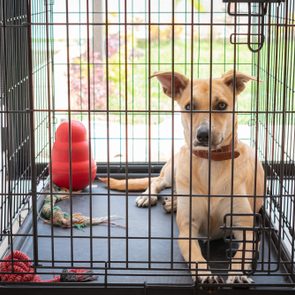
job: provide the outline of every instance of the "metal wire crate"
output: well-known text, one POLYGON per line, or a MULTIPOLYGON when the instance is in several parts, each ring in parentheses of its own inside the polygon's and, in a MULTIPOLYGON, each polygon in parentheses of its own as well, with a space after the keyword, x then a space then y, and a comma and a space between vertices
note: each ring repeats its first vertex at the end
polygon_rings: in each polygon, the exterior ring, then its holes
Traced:
MULTIPOLYGON (((170 98, 165 97, 159 84, 150 78, 154 72, 163 71, 181 72, 191 79, 212 79, 231 69, 248 73, 263 81, 252 84, 241 96, 233 113, 239 117, 239 138, 254 148, 256 157, 263 163, 265 174, 265 202, 261 212, 250 215, 256 220, 255 226, 236 228, 231 221, 235 216, 234 211, 224 217, 225 239, 212 241, 209 236, 181 238, 198 242, 213 274, 226 277, 235 252, 246 253, 245 247, 238 249, 239 244, 252 243, 252 270, 239 270, 254 279, 254 283, 238 291, 244 293, 272 294, 276 292, 291 293, 295 289, 294 258, 294 207, 294 100, 295 86, 294 63, 294 26, 295 1, 201 1, 193 0, 173 1, 147 0, 143 1, 127 0, 110 1, 90 0, 0 0, 0 75, 1 129, 0 258, 20 249, 31 257, 35 272, 45 279, 61 273, 64 268, 78 268, 91 270, 98 275, 97 281, 85 284, 77 283, 14 283, 0 282, 1 295, 23 287, 32 293, 49 292, 55 289, 73 293, 86 289, 89 294, 93 292, 124 294, 207 293, 213 289, 222 294, 235 294, 240 285, 195 283, 178 247, 178 230, 174 214, 165 214, 160 205, 141 209, 133 205, 139 193, 108 190, 98 179, 78 195, 70 189, 68 193, 69 199, 61 203, 61 208, 70 214, 81 212, 90 217, 115 215, 121 217, 116 228, 110 224, 97 226, 92 224, 84 229, 54 227, 53 222, 45 223, 40 214, 45 197, 62 194, 54 191, 52 180, 52 148, 56 129, 63 120, 80 120, 87 128, 90 151, 97 163, 97 177, 135 178, 157 176, 164 164, 184 144, 180 118, 182 113, 170 98), (236 240, 233 232, 240 230, 244 239, 236 240), (254 232, 252 241, 245 238, 248 231, 254 232)), ((177 190, 167 189, 159 194, 162 200, 169 196, 177 197, 177 190)), ((202 265, 192 260, 191 270, 202 271, 202 265)), ((186 198, 199 197, 190 192, 186 198)))

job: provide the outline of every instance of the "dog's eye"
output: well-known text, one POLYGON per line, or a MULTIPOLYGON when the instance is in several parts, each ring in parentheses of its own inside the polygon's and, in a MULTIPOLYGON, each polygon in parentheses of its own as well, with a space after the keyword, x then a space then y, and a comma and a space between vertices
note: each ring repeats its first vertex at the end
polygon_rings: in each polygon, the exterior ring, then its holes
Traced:
MULTIPOLYGON (((191 108, 191 103, 187 103, 189 104, 186 104, 184 108, 185 108, 185 110, 189 111, 191 108)), ((192 103, 192 108, 194 111, 195 107, 195 103, 192 103)))
POLYGON ((217 110, 225 110, 227 108, 227 104, 225 102, 222 101, 218 102, 218 103, 215 108, 217 110))

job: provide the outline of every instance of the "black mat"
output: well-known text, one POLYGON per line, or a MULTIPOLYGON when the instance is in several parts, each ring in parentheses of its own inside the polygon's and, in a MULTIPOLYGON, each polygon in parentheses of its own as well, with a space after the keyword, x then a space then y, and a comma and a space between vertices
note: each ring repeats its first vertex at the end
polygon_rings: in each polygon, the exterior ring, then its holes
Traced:
MULTIPOLYGON (((37 271, 42 272, 60 272, 60 268, 73 266, 70 261, 74 261, 74 266, 94 267, 99 274, 98 282, 103 282, 105 277, 105 262, 112 261, 108 265, 108 282, 117 283, 144 283, 191 284, 192 282, 179 250, 177 240, 172 240, 171 236, 177 239, 177 228, 174 215, 165 213, 160 203, 150 209, 138 208, 135 205, 136 194, 129 195, 127 199, 125 194, 112 191, 109 196, 103 184, 96 183, 91 187, 94 194, 91 199, 85 190, 85 195, 78 195, 72 198, 72 212, 78 212, 89 216, 91 201, 93 217, 106 217, 109 203, 110 214, 121 218, 116 221, 119 226, 108 227, 104 225, 94 226, 91 233, 90 228, 78 229, 65 229, 56 227, 52 229, 50 225, 46 224, 40 219, 38 223, 38 252, 42 267, 37 271), (162 270, 151 270, 159 267, 162 270), (54 265, 49 261, 55 260, 54 265), (178 270, 171 271, 171 267, 178 270), (96 262, 91 265, 91 260, 96 262), (128 264, 124 263, 128 260, 128 264)), ((288 277, 283 275, 284 269, 280 265, 276 271, 278 258, 275 249, 268 241, 264 241, 260 257, 265 260, 265 269, 261 271, 261 264, 259 264, 257 275, 252 276, 256 283, 278 283, 289 282, 288 277), (269 270, 267 263, 270 259, 273 263, 269 270), (276 276, 266 276, 268 270, 276 276)), ((227 246, 224 240, 210 241, 210 258, 214 261, 226 261, 226 250, 227 246)), ((32 247, 33 241, 31 237, 26 240, 20 249, 32 257, 33 253, 32 247)), ((65 212, 70 212, 70 201, 66 200, 59 204, 65 212)), ((223 263, 211 263, 214 272, 214 267, 227 269, 227 265, 223 263)), ((207 245, 202 243, 203 254, 207 255, 207 245)), ((162 195, 169 194, 169 190, 165 190, 162 195)), ((43 276, 47 278, 48 274, 43 276)))

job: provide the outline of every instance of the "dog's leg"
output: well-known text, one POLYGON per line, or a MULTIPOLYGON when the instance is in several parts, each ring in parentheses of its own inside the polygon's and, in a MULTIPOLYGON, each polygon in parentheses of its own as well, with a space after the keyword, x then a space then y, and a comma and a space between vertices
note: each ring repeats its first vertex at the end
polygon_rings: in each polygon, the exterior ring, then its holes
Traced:
MULTIPOLYGON (((191 273, 192 275, 192 279, 197 281, 202 284, 214 284, 223 283, 223 279, 220 277, 212 274, 208 267, 207 262, 202 255, 198 240, 193 239, 189 239, 189 224, 184 224, 180 229, 178 242, 182 255, 185 260, 190 266, 191 273), (189 254, 191 250, 191 255, 189 254)), ((198 230, 196 230, 196 227, 192 226, 192 230, 191 237, 194 238, 198 237, 198 230)))
MULTIPOLYGON (((233 226, 235 227, 244 228, 242 229, 234 229, 233 232, 235 239, 239 242, 239 246, 237 251, 232 260, 231 264, 228 278, 226 283, 237 283, 244 284, 253 283, 253 280, 243 273, 243 271, 251 270, 252 266, 252 262, 254 261, 256 253, 259 250, 255 248, 258 247, 255 240, 255 234, 253 230, 254 221, 252 216, 240 215, 242 216, 233 216, 233 226)), ((241 208, 240 210, 236 210, 235 213, 244 213, 253 214, 248 201, 246 198, 240 198, 236 203, 240 204, 235 204, 235 208, 241 208), (236 212, 242 210, 244 212, 236 212)))
MULTIPOLYGON (((234 257, 232 258, 231 267, 227 281, 227 283, 235 283, 244 284, 253 283, 254 281, 250 278, 247 275, 243 274, 243 270, 251 270, 254 257, 253 257, 256 250, 256 245, 255 245, 253 232, 252 230, 246 231, 245 236, 241 230, 236 230, 238 231, 234 231, 234 236, 240 243, 239 247, 234 257)), ((247 226, 242 224, 239 226, 247 226)), ((248 223, 247 227, 251 227, 248 223)))
POLYGON ((136 205, 139 207, 146 207, 156 205, 158 197, 157 195, 164 189, 172 186, 171 171, 171 160, 169 160, 163 167, 161 171, 160 176, 152 180, 150 186, 150 191, 148 187, 145 192, 143 192, 140 196, 136 198, 136 205))
POLYGON ((207 262, 202 255, 199 242, 196 238, 200 237, 200 230, 206 219, 207 203, 205 199, 200 198, 196 201, 190 202, 190 198, 185 197, 189 195, 186 184, 181 182, 177 177, 176 180, 176 184, 178 196, 177 199, 177 207, 176 220, 179 231, 179 238, 178 243, 183 257, 190 267, 193 280, 203 284, 216 284, 224 282, 221 277, 213 275, 208 267, 207 262), (192 214, 189 213, 191 210, 192 214))

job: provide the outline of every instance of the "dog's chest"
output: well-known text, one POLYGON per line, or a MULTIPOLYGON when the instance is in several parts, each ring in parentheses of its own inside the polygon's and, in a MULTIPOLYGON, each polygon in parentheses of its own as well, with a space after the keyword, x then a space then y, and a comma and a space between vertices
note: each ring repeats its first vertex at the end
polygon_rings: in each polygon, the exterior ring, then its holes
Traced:
POLYGON ((193 169, 194 173, 192 174, 193 180, 193 189, 195 193, 206 194, 210 193, 210 195, 231 194, 232 181, 231 164, 223 161, 212 161, 209 167, 209 160, 200 160, 194 165, 198 165, 198 169, 193 169), (208 189, 210 184, 210 190, 208 189))

